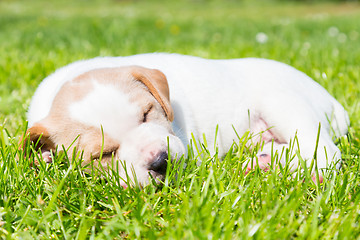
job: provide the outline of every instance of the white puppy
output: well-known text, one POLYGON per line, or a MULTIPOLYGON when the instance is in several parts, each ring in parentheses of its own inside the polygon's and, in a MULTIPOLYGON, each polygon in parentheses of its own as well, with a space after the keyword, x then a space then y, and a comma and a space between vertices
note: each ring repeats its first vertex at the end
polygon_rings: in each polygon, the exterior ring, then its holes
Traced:
MULTIPOLYGON (((134 180, 131 169, 135 172, 137 180, 142 184, 148 183, 150 174, 156 179, 162 179, 166 171, 168 155, 173 159, 187 153, 186 148, 192 133, 199 141, 205 136, 211 153, 215 153, 214 145, 216 129, 218 125, 216 146, 220 155, 225 154, 237 138, 236 133, 241 135, 248 131, 254 134, 251 142, 259 142, 263 149, 257 154, 260 167, 267 169, 273 145, 273 151, 288 147, 290 140, 297 136, 300 155, 309 163, 314 156, 319 124, 321 128, 317 153, 318 168, 324 168, 341 158, 341 153, 331 139, 346 134, 349 122, 347 114, 343 107, 318 84, 301 72, 285 64, 270 60, 256 59, 209 60, 196 57, 173 54, 154 53, 123 57, 101 57, 73 63, 58 70, 43 81, 35 93, 28 112, 29 130, 28 140, 39 143, 45 160, 51 162, 50 151, 61 145, 83 151, 84 164, 89 164, 92 159, 95 166, 100 163, 105 169, 114 159, 118 165, 121 160, 125 162, 128 174, 134 180), (168 154, 168 141, 171 150, 168 154)), ((120 176, 126 180, 124 169, 120 168, 120 176)), ((293 161, 291 166, 295 167, 298 161, 293 161)), ((249 162, 248 169, 253 167, 249 162)))

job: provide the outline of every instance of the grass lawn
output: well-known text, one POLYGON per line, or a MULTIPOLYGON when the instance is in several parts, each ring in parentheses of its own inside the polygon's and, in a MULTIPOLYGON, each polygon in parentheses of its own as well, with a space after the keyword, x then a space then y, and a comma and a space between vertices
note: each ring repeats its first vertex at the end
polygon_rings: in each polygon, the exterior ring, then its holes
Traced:
POLYGON ((352 3, 338 5, 331 3, 307 4, 265 1, 253 2, 224 0, 204 1, 149 1, 91 0, 87 1, 1 0, 0 5, 0 238, 18 239, 127 239, 253 239, 354 239, 360 237, 360 166, 359 162, 360 132, 360 4, 352 3), (163 186, 149 185, 143 189, 135 188, 122 189, 115 178, 98 178, 96 173, 87 174, 82 171, 75 154, 59 154, 53 164, 31 167, 30 161, 18 148, 18 142, 26 127, 25 114, 31 97, 41 80, 56 69, 75 60, 110 55, 126 55, 154 52, 175 52, 210 58, 263 57, 285 62, 305 72, 328 90, 348 111, 351 122, 348 136, 336 140, 343 154, 342 169, 325 171, 325 182, 317 186, 311 181, 308 171, 299 169, 296 174, 287 173, 286 168, 263 172, 258 169, 245 176, 240 165, 255 154, 244 146, 246 136, 241 136, 222 162, 217 156, 209 156, 203 147, 193 148, 185 167, 168 169, 168 176, 163 186), (201 159, 201 166, 195 165, 201 159))

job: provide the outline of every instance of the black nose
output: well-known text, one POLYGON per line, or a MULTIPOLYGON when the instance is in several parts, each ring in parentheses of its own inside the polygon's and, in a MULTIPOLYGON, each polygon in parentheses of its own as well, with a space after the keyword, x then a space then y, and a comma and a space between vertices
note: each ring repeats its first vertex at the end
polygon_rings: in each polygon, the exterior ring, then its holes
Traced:
POLYGON ((155 159, 155 161, 150 165, 149 170, 151 170, 157 173, 164 175, 166 174, 167 165, 168 157, 168 153, 166 152, 160 152, 155 159))

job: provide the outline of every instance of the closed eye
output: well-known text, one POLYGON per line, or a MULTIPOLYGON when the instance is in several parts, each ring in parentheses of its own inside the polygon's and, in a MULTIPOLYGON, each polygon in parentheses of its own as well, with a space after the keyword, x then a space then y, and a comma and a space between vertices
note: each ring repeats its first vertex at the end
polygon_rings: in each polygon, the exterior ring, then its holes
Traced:
POLYGON ((102 153, 100 152, 94 154, 93 153, 91 157, 93 160, 103 158, 108 158, 112 157, 116 155, 116 151, 118 150, 119 146, 115 146, 112 148, 108 149, 104 149, 102 153))
POLYGON ((143 115, 143 119, 142 122, 145 123, 147 121, 148 115, 152 109, 153 107, 153 105, 150 105, 146 111, 145 111, 143 115))
POLYGON ((113 152, 103 152, 102 157, 113 157, 111 156, 115 155, 115 151, 111 151, 113 152))
POLYGON ((115 151, 111 151, 113 152, 104 152, 101 154, 96 154, 91 156, 91 157, 93 160, 97 160, 101 158, 101 159, 108 158, 109 158, 115 155, 115 151))

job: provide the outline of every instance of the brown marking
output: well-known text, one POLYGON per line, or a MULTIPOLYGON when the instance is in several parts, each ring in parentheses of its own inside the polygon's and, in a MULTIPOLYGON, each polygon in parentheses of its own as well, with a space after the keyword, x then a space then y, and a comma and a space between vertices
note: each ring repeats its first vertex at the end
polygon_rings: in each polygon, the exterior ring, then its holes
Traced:
POLYGON ((77 91, 73 98, 67 98, 67 100, 78 101, 82 99, 92 88, 91 81, 96 81, 105 84, 111 84, 127 93, 131 94, 134 89, 132 81, 132 77, 146 86, 147 89, 161 106, 169 120, 173 121, 174 117, 172 108, 170 103, 170 99, 168 83, 165 75, 160 71, 156 69, 151 69, 138 66, 127 66, 129 67, 105 68, 97 69, 89 71, 80 75, 73 80, 67 83, 62 87, 64 92, 72 91, 77 91), (69 89, 66 91, 64 89, 64 88, 69 89))
MULTIPOLYGON (((36 151, 42 150, 41 151, 41 153, 38 153, 38 158, 34 158, 34 163, 35 165, 39 165, 38 159, 43 159, 46 163, 50 163, 52 160, 51 155, 51 151, 56 149, 55 148, 55 144, 52 140, 48 131, 44 126, 38 123, 34 125, 34 126, 27 130, 25 134, 20 140, 19 146, 23 152, 28 144, 33 146, 36 151)), ((30 151, 30 156, 32 153, 32 151, 30 151)), ((26 153, 24 152, 24 153, 26 157, 26 153)))
POLYGON ((142 122, 144 113, 148 110, 151 105, 153 106, 147 117, 147 121, 154 121, 165 126, 171 131, 171 125, 169 121, 173 121, 173 113, 169 99, 169 91, 166 78, 160 71, 136 66, 124 67, 96 69, 80 75, 62 86, 54 99, 49 115, 29 129, 30 135, 30 139, 37 140, 42 133, 41 144, 47 149, 53 149, 57 146, 60 151, 63 145, 71 154, 73 150, 82 151, 83 160, 82 165, 87 165, 93 160, 94 168, 100 164, 106 169, 111 164, 112 158, 112 153, 114 153, 114 159, 117 159, 120 148, 119 142, 113 139, 107 134, 102 135, 101 129, 98 127, 90 126, 72 119, 68 110, 72 103, 79 101, 86 97, 94 88, 93 81, 103 84, 109 84, 128 95, 131 102, 139 106, 139 117, 133 121, 142 122), (103 152, 101 162, 99 162, 100 152, 103 147, 103 152), (104 137, 104 146, 102 146, 102 140, 104 137))
POLYGON ((55 145, 51 138, 49 133, 47 129, 42 125, 38 123, 29 129, 27 131, 23 139, 21 140, 22 144, 22 148, 24 149, 27 144, 28 140, 30 143, 34 144, 35 150, 41 149, 45 151, 46 150, 53 150, 55 149, 55 145))
POLYGON ((151 69, 139 68, 134 67, 132 74, 135 78, 137 80, 143 83, 154 97, 160 104, 164 111, 169 121, 173 121, 174 119, 173 111, 171 106, 170 101, 169 89, 166 77, 161 71, 155 69, 151 69))

